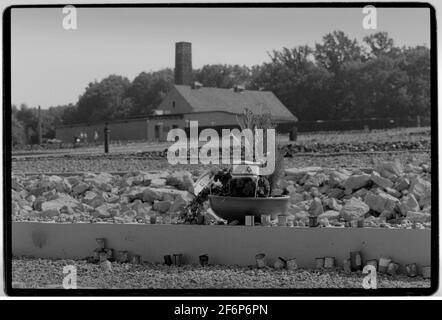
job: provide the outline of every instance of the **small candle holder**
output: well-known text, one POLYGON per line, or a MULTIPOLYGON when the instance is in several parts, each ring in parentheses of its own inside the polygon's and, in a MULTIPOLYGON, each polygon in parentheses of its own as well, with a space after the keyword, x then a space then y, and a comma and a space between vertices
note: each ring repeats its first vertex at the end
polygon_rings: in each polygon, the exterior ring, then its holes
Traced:
POLYGON ((209 260, 208 254, 203 254, 205 255, 200 255, 199 258, 200 264, 201 266, 205 266, 208 265, 208 258, 209 260))

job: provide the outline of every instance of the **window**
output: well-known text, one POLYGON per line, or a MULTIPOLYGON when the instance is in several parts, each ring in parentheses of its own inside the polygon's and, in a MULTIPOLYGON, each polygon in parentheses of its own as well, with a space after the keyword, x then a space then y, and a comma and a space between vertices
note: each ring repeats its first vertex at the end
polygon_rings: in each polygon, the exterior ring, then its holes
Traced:
POLYGON ((176 102, 174 101, 172 101, 172 105, 175 110, 176 104, 176 102))
POLYGON ((177 129, 179 126, 175 124, 173 126, 172 124, 172 129, 177 129))

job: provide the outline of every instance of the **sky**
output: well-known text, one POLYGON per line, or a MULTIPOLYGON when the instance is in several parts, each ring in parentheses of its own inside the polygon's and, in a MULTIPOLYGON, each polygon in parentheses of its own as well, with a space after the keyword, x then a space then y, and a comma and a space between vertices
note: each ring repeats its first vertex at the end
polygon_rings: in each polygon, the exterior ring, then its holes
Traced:
POLYGON ((155 71, 166 67, 174 68, 175 41, 188 41, 192 43, 192 61, 194 70, 208 64, 237 64, 250 66, 269 61, 268 52, 307 44, 311 45, 320 42, 324 35, 335 30, 340 30, 361 42, 365 35, 386 30, 398 46, 430 45, 430 12, 428 8, 377 8, 377 30, 365 30, 362 25, 364 15, 361 8, 77 8, 77 30, 64 30, 62 23, 64 15, 61 8, 13 8, 11 14, 11 64, 12 102, 17 105, 24 103, 31 107, 39 105, 43 108, 77 102, 89 82, 102 79, 111 74, 126 76, 131 80, 142 71, 155 71))

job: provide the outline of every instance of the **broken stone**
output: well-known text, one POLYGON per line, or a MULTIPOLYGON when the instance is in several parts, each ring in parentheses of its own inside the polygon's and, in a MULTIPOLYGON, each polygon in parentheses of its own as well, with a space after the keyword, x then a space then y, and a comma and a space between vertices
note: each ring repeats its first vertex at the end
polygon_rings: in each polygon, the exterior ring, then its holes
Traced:
POLYGON ((397 176, 401 176, 403 172, 403 168, 399 160, 397 159, 396 159, 392 162, 386 162, 388 161, 381 162, 377 160, 375 160, 375 169, 381 176, 389 179, 393 179, 397 177, 397 176))
POLYGON ((46 178, 42 178, 44 179, 34 181, 29 187, 29 191, 32 195, 39 196, 48 191, 54 189, 55 184, 51 181, 50 181, 46 178))
POLYGON ((69 176, 65 178, 68 183, 72 186, 74 186, 78 184, 79 182, 80 184, 80 178, 77 176, 69 176))
POLYGON ((106 273, 111 272, 112 272, 112 265, 110 261, 109 260, 105 260, 101 262, 100 263, 100 267, 102 271, 106 273))
POLYGON ((411 164, 408 164, 405 166, 405 170, 408 172, 418 173, 419 174, 423 172, 423 168, 422 167, 411 164))
POLYGON ((331 226, 330 225, 330 223, 327 217, 323 217, 319 216, 318 218, 318 222, 320 226, 325 227, 331 226))
POLYGON ((369 206, 362 201, 357 198, 351 198, 350 200, 346 201, 342 208, 340 212, 341 217, 347 221, 350 221, 359 219, 363 217, 369 210, 369 206))
POLYGON ((187 202, 191 201, 194 197, 195 196, 191 193, 187 191, 183 190, 172 189, 166 188, 156 188, 158 189, 153 189, 160 195, 160 199, 157 200, 165 200, 174 201, 178 199, 180 197, 187 202))
POLYGON ((127 221, 134 221, 137 215, 137 212, 134 210, 128 210, 123 213, 123 218, 127 221))
POLYGON ((342 204, 341 206, 335 198, 329 198, 324 200, 324 206, 329 209, 337 211, 340 211, 342 208, 342 204))
POLYGON ((115 177, 111 174, 106 172, 101 172, 94 178, 99 184, 104 183, 110 184, 114 181, 115 177))
POLYGON ((89 186, 88 184, 83 182, 79 182, 79 183, 75 185, 72 189, 73 193, 77 195, 81 195, 86 192, 89 188, 89 186))
POLYGON ((47 209, 49 210, 45 210, 39 213, 39 216, 42 217, 48 218, 52 218, 59 215, 59 211, 55 209, 47 209))
POLYGON ((304 198, 302 194, 296 192, 296 190, 293 186, 289 186, 287 189, 287 190, 289 193, 290 199, 290 203, 295 204, 304 200, 304 198))
POLYGON ((365 201, 365 202, 369 207, 372 210, 376 212, 381 213, 386 210, 392 212, 393 212, 396 205, 399 201, 398 199, 384 192, 380 192, 377 194, 370 192, 366 194, 365 201))
POLYGON ((425 180, 420 177, 415 177, 412 181, 409 190, 410 194, 411 193, 415 196, 418 201, 420 206, 422 207, 431 204, 431 184, 430 182, 425 180))
POLYGON ((120 200, 119 196, 116 195, 111 193, 103 193, 103 200, 106 202, 111 203, 115 203, 119 201, 120 200))
POLYGON ((390 195, 397 198, 399 198, 403 195, 400 192, 395 189, 391 188, 385 188, 385 191, 390 195))
POLYGON ((93 207, 88 205, 84 203, 82 203, 78 206, 84 211, 89 212, 93 212, 94 210, 94 208, 93 207))
POLYGON ((166 178, 166 184, 172 186, 180 190, 186 190, 190 192, 193 192, 193 181, 191 173, 187 171, 182 170, 184 171, 176 171, 174 172, 166 178))
POLYGON ((328 194, 329 197, 332 198, 340 199, 345 195, 344 190, 338 188, 334 188, 330 190, 328 194))
POLYGON ((60 210, 60 214, 73 215, 74 213, 74 212, 73 208, 65 205, 66 206, 61 207, 60 210))
POLYGON ((332 187, 346 188, 344 186, 345 181, 349 178, 349 175, 338 171, 334 171, 330 173, 329 180, 329 185, 332 187))
POLYGON ((311 200, 312 198, 312 196, 309 192, 305 191, 302 193, 302 195, 304 200, 311 200))
POLYGON ((409 211, 416 211, 416 212, 420 211, 420 207, 419 204, 413 194, 411 194, 406 196, 405 196, 402 198, 400 203, 398 207, 399 207, 399 211, 400 211, 402 215, 406 216, 409 211))
POLYGON ((348 178, 345 182, 344 185, 345 189, 353 191, 364 187, 368 186, 371 180, 370 175, 364 174, 360 175, 353 175, 348 178))
POLYGON ((365 188, 362 188, 353 193, 354 198, 355 197, 358 197, 362 199, 365 198, 365 197, 368 192, 369 191, 365 188))
POLYGON ((42 205, 46 200, 47 199, 42 196, 38 196, 33 203, 33 209, 35 210, 42 211, 42 205))
POLYGON ((327 218, 328 220, 329 221, 338 219, 340 217, 340 213, 337 211, 332 210, 328 210, 318 216, 318 219, 327 218))
POLYGON ((395 216, 393 212, 386 210, 385 210, 378 216, 379 220, 386 221, 394 218, 394 216, 395 216))
POLYGON ((406 219, 412 222, 417 222, 421 223, 430 222, 431 220, 431 215, 430 213, 422 212, 418 212, 408 211, 407 216, 406 214, 406 219))
POLYGON ((41 203, 40 210, 44 211, 47 210, 55 210, 59 211, 62 207, 66 206, 71 208, 76 207, 79 205, 79 201, 73 198, 68 195, 62 194, 60 194, 58 198, 55 199, 50 201, 46 201, 41 203))
POLYGON ((399 177, 397 181, 394 186, 395 189, 400 192, 404 190, 409 188, 410 182, 406 177, 399 177))
POLYGON ((295 215, 298 212, 304 211, 303 209, 296 205, 291 204, 288 209, 288 213, 291 215, 295 215))
POLYGON ((317 187, 311 187, 310 192, 313 197, 318 197, 318 199, 321 195, 317 187))
POLYGON ((159 211, 160 213, 164 213, 168 212, 172 204, 171 201, 167 201, 167 200, 165 201, 155 201, 153 205, 153 209, 159 211))
POLYGON ((11 185, 12 189, 18 192, 22 191, 23 189, 24 191, 24 186, 19 182, 17 177, 13 177, 11 180, 11 185))
POLYGON ((102 218, 102 219, 111 217, 113 212, 114 214, 115 212, 114 210, 111 214, 111 209, 115 209, 119 206, 118 205, 106 203, 103 204, 95 208, 95 210, 93 214, 90 215, 93 215, 95 217, 102 218))
POLYGON ((84 203, 85 203, 95 208, 103 204, 104 200, 101 196, 96 193, 91 191, 87 191, 83 199, 84 203))
POLYGON ((323 170, 321 167, 307 167, 303 168, 291 168, 285 169, 285 175, 291 179, 296 181, 298 180, 306 174, 310 173, 319 172, 323 170))
POLYGON ((160 178, 155 178, 157 179, 152 179, 150 182, 150 186, 156 188, 161 188, 165 186, 166 186, 166 179, 160 178))
POLYGON ((103 191, 107 192, 111 192, 112 190, 112 185, 108 183, 103 183, 99 185, 98 188, 103 191))
POLYGON ((386 178, 382 177, 375 171, 373 171, 370 177, 373 182, 377 185, 385 189, 387 188, 391 188, 393 186, 393 182, 386 178))
POLYGON ((157 200, 162 200, 162 195, 158 192, 153 189, 149 188, 147 188, 142 191, 142 200, 145 202, 150 202, 152 203, 157 200))
POLYGON ((299 211, 294 213, 294 219, 297 220, 303 220, 308 221, 309 214, 307 213, 309 212, 303 211, 299 211))
POLYGON ((308 173, 306 181, 304 183, 305 186, 310 187, 319 187, 324 184, 325 181, 327 181, 327 176, 323 173, 321 172, 313 175, 309 175, 308 173))
POLYGON ((319 192, 321 194, 327 194, 330 190, 330 186, 326 184, 327 185, 322 185, 324 186, 320 187, 319 192))
POLYGON ((176 198, 176 199, 172 204, 170 208, 170 212, 173 213, 182 211, 186 206, 187 206, 188 202, 184 200, 181 196, 180 196, 176 198))

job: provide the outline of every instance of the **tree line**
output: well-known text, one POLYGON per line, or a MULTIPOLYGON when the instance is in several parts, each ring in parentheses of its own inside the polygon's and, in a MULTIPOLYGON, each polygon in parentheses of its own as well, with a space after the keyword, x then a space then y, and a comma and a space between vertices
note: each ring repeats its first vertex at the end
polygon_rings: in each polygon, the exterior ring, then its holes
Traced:
MULTIPOLYGON (((300 121, 373 118, 430 116, 430 50, 427 46, 398 47, 386 32, 379 32, 365 37, 361 43, 340 31, 335 31, 324 36, 321 41, 313 46, 305 45, 268 52, 270 61, 252 67, 236 65, 206 65, 194 71, 194 80, 208 87, 231 88, 235 85, 242 85, 248 90, 271 90, 300 121)), ((62 124, 100 121, 150 115, 173 86, 173 69, 165 69, 154 72, 142 72, 131 81, 125 77, 113 74, 99 81, 89 83, 76 104, 52 107, 42 111, 43 127, 43 138, 51 138, 55 136, 55 127, 62 124)), ((12 127, 13 143, 35 143, 37 139, 37 109, 21 105, 20 107, 12 106, 12 127)))

